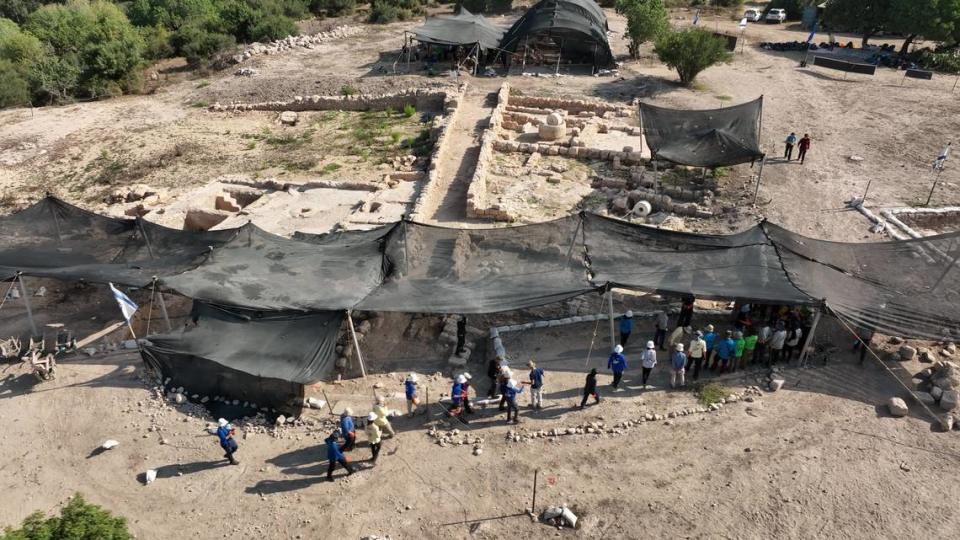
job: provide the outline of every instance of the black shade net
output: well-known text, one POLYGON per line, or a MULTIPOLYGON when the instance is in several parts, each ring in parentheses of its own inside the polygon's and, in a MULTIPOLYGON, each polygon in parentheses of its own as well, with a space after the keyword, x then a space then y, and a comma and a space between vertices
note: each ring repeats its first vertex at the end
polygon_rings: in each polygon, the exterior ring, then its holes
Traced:
POLYGON ((561 50, 561 55, 569 58, 586 59, 599 66, 611 65, 614 60, 607 38, 608 27, 606 18, 599 6, 591 0, 541 0, 527 11, 504 35, 500 47, 505 50, 516 53, 523 50, 526 43, 534 41, 539 37, 549 37, 561 50))
MULTIPOLYGON (((150 275, 157 275, 163 288, 202 301, 252 310, 308 313, 354 309, 403 312, 482 313, 513 310, 547 304, 610 286, 698 297, 787 304, 824 304, 853 324, 907 337, 947 338, 960 327, 960 278, 954 265, 960 246, 960 233, 915 240, 874 243, 839 243, 810 239, 766 223, 737 234, 722 236, 673 232, 591 214, 575 215, 541 224, 489 229, 449 229, 405 221, 369 231, 281 238, 249 225, 230 231, 194 233, 96 216, 49 198, 20 213, 2 219, 4 234, 0 234, 0 269, 7 273, 135 284, 148 275, 137 265, 151 263, 150 275), (50 216, 52 207, 61 226, 60 238, 50 216), (151 247, 148 254, 143 231, 151 247), (70 247, 61 253, 61 242, 70 247)), ((245 331, 246 325, 227 325, 229 335, 245 331)), ((314 369, 297 363, 307 373, 314 369)))
POLYGON ((498 48, 505 29, 492 25, 483 15, 474 15, 462 7, 459 13, 452 15, 442 15, 428 18, 422 26, 415 28, 412 32, 419 42, 443 45, 461 45, 465 46, 477 44, 483 50, 498 48))
POLYGON ((763 98, 761 97, 753 101, 726 108, 706 110, 682 110, 659 107, 644 103, 640 103, 640 113, 645 139, 655 157, 683 165, 699 167, 711 167, 728 166, 755 161, 763 156, 759 146, 759 137, 763 98))

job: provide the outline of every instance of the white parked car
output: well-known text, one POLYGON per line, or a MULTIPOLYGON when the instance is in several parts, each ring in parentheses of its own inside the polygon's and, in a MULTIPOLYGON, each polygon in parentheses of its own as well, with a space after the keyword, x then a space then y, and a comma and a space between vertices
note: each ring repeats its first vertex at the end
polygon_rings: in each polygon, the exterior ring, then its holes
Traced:
POLYGON ((753 9, 749 9, 744 12, 744 17, 747 21, 752 22, 758 22, 762 20, 762 10, 753 9))
POLYGON ((775 22, 776 23, 781 23, 785 22, 787 17, 786 10, 778 8, 776 9, 771 9, 767 14, 765 19, 767 23, 775 22))

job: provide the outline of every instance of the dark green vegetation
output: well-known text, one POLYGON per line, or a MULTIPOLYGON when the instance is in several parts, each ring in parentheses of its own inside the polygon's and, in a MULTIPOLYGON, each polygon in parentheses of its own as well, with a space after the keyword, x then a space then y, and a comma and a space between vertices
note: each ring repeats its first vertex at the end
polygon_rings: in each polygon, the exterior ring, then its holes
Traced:
POLYGON ((81 495, 77 494, 61 509, 60 516, 46 518, 42 512, 36 512, 27 517, 18 529, 7 528, 0 536, 0 540, 126 540, 132 538, 127 530, 126 519, 116 517, 100 507, 86 502, 81 495))
POLYGON ((655 52, 663 63, 677 71, 682 84, 690 85, 701 71, 717 63, 728 61, 733 56, 726 49, 726 40, 710 32, 699 28, 685 30, 666 33, 656 40, 655 52))

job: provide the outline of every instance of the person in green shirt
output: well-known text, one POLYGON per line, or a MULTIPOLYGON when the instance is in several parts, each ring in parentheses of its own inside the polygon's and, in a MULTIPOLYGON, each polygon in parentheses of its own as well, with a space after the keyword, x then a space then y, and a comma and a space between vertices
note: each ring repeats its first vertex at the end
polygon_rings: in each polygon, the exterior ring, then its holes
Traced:
POLYGON ((756 330, 752 327, 751 327, 744 338, 744 357, 743 355, 744 364, 750 364, 752 359, 754 359, 755 351, 759 337, 756 330))
POLYGON ((742 367, 741 364, 745 348, 745 340, 742 331, 738 331, 734 333, 734 344, 735 342, 734 356, 730 368, 730 372, 734 372, 738 367, 742 367))

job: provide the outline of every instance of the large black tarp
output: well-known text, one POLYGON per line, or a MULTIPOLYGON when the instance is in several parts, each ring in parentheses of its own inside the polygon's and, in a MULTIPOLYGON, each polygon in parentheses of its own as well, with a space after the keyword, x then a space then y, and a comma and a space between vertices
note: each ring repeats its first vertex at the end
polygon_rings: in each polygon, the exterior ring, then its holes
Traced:
POLYGON ((819 55, 814 57, 813 64, 818 66, 836 70, 854 73, 870 75, 874 75, 876 70, 876 65, 870 64, 851 62, 819 55))
POLYGON ((197 321, 168 334, 149 336, 150 348, 154 355, 187 355, 205 359, 254 376, 275 378, 302 384, 317 383, 332 367, 338 331, 344 317, 344 311, 320 312, 264 311, 195 302, 193 313, 197 321))
POLYGON ((461 45, 465 46, 477 44, 483 50, 497 48, 504 33, 504 29, 493 25, 483 15, 474 15, 462 7, 460 12, 454 15, 441 15, 428 18, 422 26, 415 28, 412 32, 419 42, 443 45, 461 45))
POLYGON ((646 141, 654 156, 679 164, 700 167, 710 167, 729 166, 753 161, 763 156, 759 146, 759 137, 763 98, 761 97, 753 101, 730 107, 706 110, 684 110, 664 108, 644 103, 640 104, 641 120, 646 141))
POLYGON ((18 272, 34 276, 98 282, 111 282, 133 286, 145 286, 156 276, 172 275, 196 266, 215 248, 222 245, 236 234, 232 230, 197 233, 171 229, 139 219, 118 219, 92 213, 52 197, 46 197, 36 204, 18 213, 0 217, 0 279, 12 277, 18 272))
MULTIPOLYGON (((405 221, 369 231, 279 238, 250 225, 221 233, 196 233, 158 229, 153 245, 154 259, 130 236, 136 225, 87 213, 50 198, 22 212, 2 219, 3 224, 16 224, 15 234, 0 234, 0 266, 5 272, 70 279, 114 280, 131 272, 128 261, 149 260, 162 288, 209 302, 266 312, 294 310, 305 313, 354 309, 409 312, 482 313, 512 310, 542 305, 610 286, 672 294, 790 304, 825 304, 835 313, 854 324, 901 336, 944 338, 960 330, 960 277, 954 264, 960 249, 960 233, 907 241, 871 243, 841 243, 810 239, 767 223, 733 235, 710 235, 674 232, 585 213, 535 225, 486 229, 450 229, 405 221), (55 218, 70 217, 71 229, 61 237, 73 247, 58 258, 55 218), (212 234, 230 238, 207 249, 212 234)), ((246 331, 246 324, 224 325, 228 335, 246 331)), ((294 362, 298 371, 315 372, 305 360, 294 362)), ((287 369, 276 372, 292 377, 287 369)))
POLYGON ((601 8, 591 0, 542 0, 533 6, 506 31, 499 47, 513 53, 522 52, 526 43, 543 38, 550 38, 561 50, 561 56, 580 62, 589 59, 592 64, 598 66, 608 66, 613 64, 614 60, 607 38, 608 27, 606 18, 601 8))

